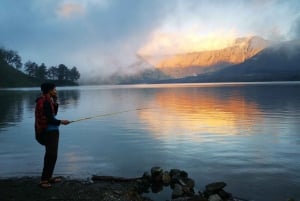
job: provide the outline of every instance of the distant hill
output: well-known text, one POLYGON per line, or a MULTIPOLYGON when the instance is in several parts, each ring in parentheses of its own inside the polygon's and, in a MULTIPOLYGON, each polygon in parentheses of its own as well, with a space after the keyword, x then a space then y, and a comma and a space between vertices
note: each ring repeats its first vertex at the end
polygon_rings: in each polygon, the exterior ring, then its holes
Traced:
POLYGON ((300 80, 300 40, 294 40, 290 41, 284 42, 271 46, 263 50, 259 53, 253 57, 240 64, 232 65, 214 72, 200 75, 187 77, 180 79, 165 80, 164 82, 220 82, 253 81, 291 81, 300 80))
POLYGON ((238 38, 232 41, 231 45, 225 48, 217 50, 204 51, 173 55, 160 55, 156 56, 146 55, 140 55, 143 59, 167 75, 176 78, 180 78, 188 76, 192 76, 208 72, 212 72, 230 65, 241 63, 252 57, 264 49, 269 45, 269 41, 257 36, 250 37, 246 37, 238 38))
MULTIPOLYGON (((31 77, 20 71, 9 65, 4 61, 0 58, 0 88, 17 87, 36 87, 42 85, 40 84, 46 80, 42 80, 35 78, 31 77)), ((69 86, 78 85, 77 83, 70 81, 52 81, 58 86, 69 86)))
POLYGON ((40 81, 32 78, 16 69, 10 66, 5 62, 1 59, 0 60, 0 88, 9 87, 29 87, 38 86, 40 85, 40 81))

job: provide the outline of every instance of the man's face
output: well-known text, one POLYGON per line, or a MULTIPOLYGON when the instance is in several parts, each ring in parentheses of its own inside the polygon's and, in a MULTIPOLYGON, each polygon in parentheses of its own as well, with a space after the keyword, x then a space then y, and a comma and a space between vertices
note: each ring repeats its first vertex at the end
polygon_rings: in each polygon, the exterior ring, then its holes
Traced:
POLYGON ((57 93, 56 88, 53 88, 53 89, 49 91, 50 96, 53 97, 57 97, 57 93))

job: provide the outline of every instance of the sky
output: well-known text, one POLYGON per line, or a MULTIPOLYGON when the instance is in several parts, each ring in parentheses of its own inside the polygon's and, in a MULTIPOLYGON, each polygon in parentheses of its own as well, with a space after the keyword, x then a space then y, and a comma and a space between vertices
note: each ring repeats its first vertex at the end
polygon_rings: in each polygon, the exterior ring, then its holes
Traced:
POLYGON ((239 37, 260 36, 268 40, 281 41, 296 39, 300 37, 300 0, 294 0, 165 0, 20 0, 0 0, 0 47, 17 51, 24 63, 30 60, 39 64, 44 63, 48 66, 56 66, 64 63, 68 68, 77 67, 82 80, 92 77, 105 77, 117 72, 132 73, 129 66, 137 61, 140 55, 153 55, 168 54, 215 49, 228 45, 232 39, 239 37))

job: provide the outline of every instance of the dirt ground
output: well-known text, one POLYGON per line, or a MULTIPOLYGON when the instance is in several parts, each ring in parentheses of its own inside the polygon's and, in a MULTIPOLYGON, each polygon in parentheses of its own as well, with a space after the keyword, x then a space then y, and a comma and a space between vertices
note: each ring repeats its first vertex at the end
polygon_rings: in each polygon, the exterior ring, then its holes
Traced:
POLYGON ((16 178, 0 179, 0 200, 3 201, 91 201, 91 200, 95 201, 99 200, 104 201, 151 201, 151 199, 144 197, 138 193, 135 189, 136 181, 120 181, 116 182, 112 180, 98 181, 95 182, 89 181, 74 180, 63 178, 63 181, 60 183, 53 184, 51 188, 47 189, 43 189, 39 187, 39 178, 31 177, 24 177, 20 178, 16 178))

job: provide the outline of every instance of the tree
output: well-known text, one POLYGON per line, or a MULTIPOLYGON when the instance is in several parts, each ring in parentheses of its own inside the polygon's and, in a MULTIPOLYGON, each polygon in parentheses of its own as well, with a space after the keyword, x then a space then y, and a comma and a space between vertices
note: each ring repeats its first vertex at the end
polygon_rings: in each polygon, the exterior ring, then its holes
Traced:
POLYGON ((64 64, 60 64, 58 67, 58 80, 62 81, 63 80, 68 80, 68 69, 64 64))
MULTIPOLYGON (((70 81, 74 82, 80 78, 80 74, 75 66, 71 69, 70 69, 66 66, 63 64, 59 64, 58 67, 52 65, 49 69, 43 62, 40 66, 36 63, 29 60, 24 65, 26 75, 27 74, 32 77, 38 78, 42 80, 46 80, 48 79, 53 80, 66 81, 70 81)), ((21 58, 16 51, 11 50, 7 50, 4 48, 0 48, 0 61, 3 62, 8 65, 19 70, 21 69, 23 65, 21 61, 21 58)))
POLYGON ((10 50, 6 50, 3 48, 0 49, 0 54, 3 60, 8 64, 12 66, 17 69, 21 69, 22 67, 21 57, 20 57, 16 51, 10 50))
POLYGON ((75 66, 70 70, 70 76, 69 76, 71 81, 75 81, 79 79, 80 78, 80 74, 75 66))
POLYGON ((54 66, 52 66, 48 69, 47 73, 47 77, 52 80, 58 79, 58 68, 54 66))
POLYGON ((36 76, 36 77, 44 80, 45 78, 46 80, 47 72, 47 68, 43 62, 37 69, 36 76))
POLYGON ((36 77, 38 69, 38 64, 34 63, 36 62, 27 61, 25 64, 25 73, 26 71, 28 75, 32 77, 36 77))

